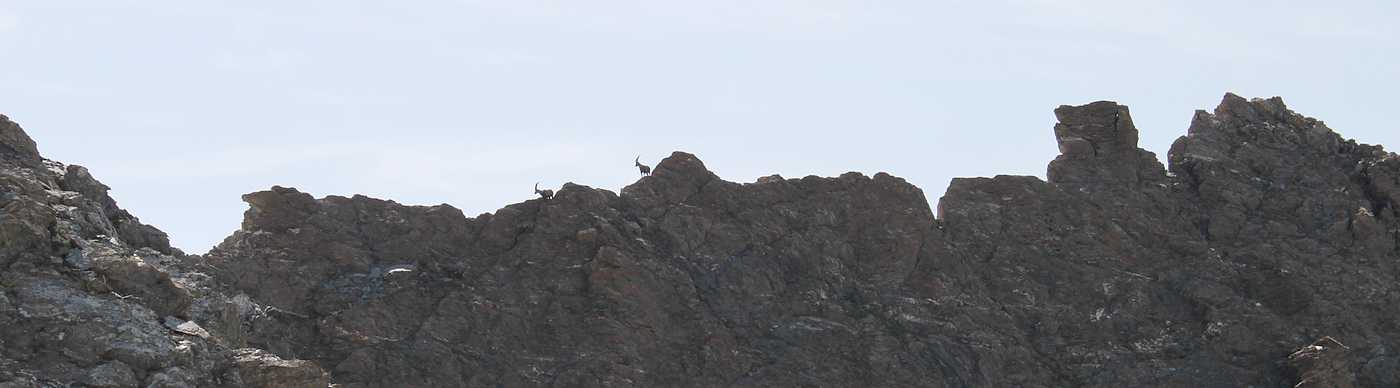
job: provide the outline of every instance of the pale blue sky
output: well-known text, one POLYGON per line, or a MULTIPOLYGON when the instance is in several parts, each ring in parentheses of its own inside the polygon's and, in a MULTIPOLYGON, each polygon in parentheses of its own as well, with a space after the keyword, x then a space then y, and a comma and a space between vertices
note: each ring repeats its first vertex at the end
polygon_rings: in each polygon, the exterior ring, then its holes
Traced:
POLYGON ((88 166, 126 209, 171 234, 177 247, 201 253, 237 228, 245 207, 238 196, 279 184, 319 195, 360 193, 410 204, 449 203, 473 215, 530 198, 535 180, 553 188, 567 181, 615 190, 635 180, 634 155, 652 164, 675 149, 696 153, 723 178, 743 182, 776 172, 788 177, 886 171, 911 180, 936 202, 953 176, 1042 175, 1055 153, 1052 108, 1110 98, 1130 106, 1146 147, 1163 157, 1173 138, 1183 134, 1194 109, 1211 109, 1226 90, 1250 97, 1283 96, 1293 109, 1324 120, 1347 137, 1400 147, 1394 110, 1400 74, 1400 4, 1395 1, 1116 1, 1103 0, 905 1, 291 1, 0 1, 0 110, 22 124, 51 159, 88 166))

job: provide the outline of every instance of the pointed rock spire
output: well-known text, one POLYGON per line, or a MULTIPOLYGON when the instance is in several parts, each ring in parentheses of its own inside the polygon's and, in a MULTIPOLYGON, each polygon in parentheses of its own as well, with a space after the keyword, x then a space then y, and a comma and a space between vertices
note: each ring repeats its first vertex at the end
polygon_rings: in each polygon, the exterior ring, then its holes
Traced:
POLYGON ((0 157, 6 156, 13 157, 26 161, 35 162, 41 160, 36 144, 23 130, 18 124, 12 121, 6 115, 0 115, 0 157))

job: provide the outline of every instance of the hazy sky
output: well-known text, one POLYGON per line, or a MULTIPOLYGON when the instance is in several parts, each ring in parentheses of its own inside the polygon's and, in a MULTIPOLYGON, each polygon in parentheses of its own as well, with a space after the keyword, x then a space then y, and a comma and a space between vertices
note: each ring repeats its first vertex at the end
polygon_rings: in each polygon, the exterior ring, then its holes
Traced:
POLYGON ((170 233, 177 247, 201 253, 237 228, 246 207, 238 196, 279 184, 321 195, 359 193, 414 204, 448 203, 474 215, 530 198, 532 183, 555 187, 567 181, 614 190, 634 181, 633 156, 653 164, 676 149, 695 153, 724 178, 745 183, 776 172, 787 177, 885 171, 912 181, 936 203, 951 177, 1005 174, 1044 175, 1045 164, 1057 153, 1052 133, 1053 107, 1110 98, 1130 106, 1145 146, 1163 158, 1173 138, 1183 134, 1194 109, 1212 109, 1226 90, 1250 97, 1283 96, 1294 110, 1321 119, 1348 138, 1400 147, 1395 96, 1400 90, 1400 1, 1104 1, 1020 0, 996 1, 412 1, 0 1, 0 110, 22 124, 50 159, 88 166, 127 210, 170 233))

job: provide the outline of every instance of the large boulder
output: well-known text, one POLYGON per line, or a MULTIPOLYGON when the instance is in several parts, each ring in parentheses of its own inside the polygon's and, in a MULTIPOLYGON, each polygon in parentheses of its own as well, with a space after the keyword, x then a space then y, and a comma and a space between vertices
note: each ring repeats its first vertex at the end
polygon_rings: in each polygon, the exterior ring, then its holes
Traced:
POLYGON ((224 377, 237 386, 253 388, 325 388, 330 384, 326 373, 313 363, 302 360, 286 360, 260 349, 245 348, 233 350, 233 366, 224 377))

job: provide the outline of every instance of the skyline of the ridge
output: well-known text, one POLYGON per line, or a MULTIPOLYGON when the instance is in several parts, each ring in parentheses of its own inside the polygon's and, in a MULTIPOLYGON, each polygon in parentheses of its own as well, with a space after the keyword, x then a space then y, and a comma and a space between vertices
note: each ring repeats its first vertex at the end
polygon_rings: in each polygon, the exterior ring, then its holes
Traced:
POLYGON ((124 208, 170 234, 177 247, 199 254, 237 229, 245 207, 238 196, 281 184, 320 196, 361 194, 417 205, 451 204, 471 216, 534 197, 530 189, 536 180, 553 189, 567 181, 615 191, 637 179, 633 157, 653 165, 676 149, 694 153, 724 179, 745 183, 773 173, 789 177, 886 172, 908 179, 936 203, 951 177, 1007 174, 1045 176, 1045 166, 1058 153, 1052 132, 1054 107, 1109 99, 1130 106, 1143 146, 1164 161, 1172 140, 1184 134, 1194 109, 1211 110, 1226 91, 1249 98, 1281 96, 1293 111, 1325 121, 1345 138, 1378 145, 1400 145, 1400 135, 1388 117, 1391 93, 1400 83, 1400 40, 1392 20, 1400 4, 1385 2, 1222 4, 1203 2, 1140 2, 1021 0, 967 4, 828 2, 711 2, 690 4, 434 1, 407 7, 369 2, 194 4, 168 1, 67 4, 0 0, 0 50, 9 55, 0 69, 0 111, 24 127, 48 159, 87 166, 124 208))

